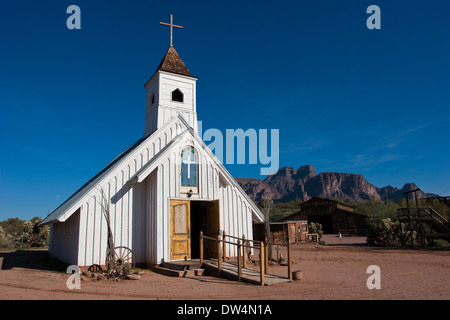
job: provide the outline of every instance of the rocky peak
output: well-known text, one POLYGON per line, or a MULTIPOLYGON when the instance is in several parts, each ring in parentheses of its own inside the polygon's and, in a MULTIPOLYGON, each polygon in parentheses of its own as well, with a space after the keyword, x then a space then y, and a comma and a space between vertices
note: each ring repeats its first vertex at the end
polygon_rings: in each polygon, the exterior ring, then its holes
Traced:
POLYGON ((316 174, 315 168, 311 165, 304 165, 306 166, 301 166, 297 171, 297 172, 296 176, 301 179, 307 179, 315 176, 316 174))
MULTIPOLYGON (((263 180, 252 178, 235 178, 243 189, 253 200, 258 201, 265 199, 271 199, 277 201, 285 202, 297 199, 305 201, 315 196, 332 199, 337 198, 342 200, 351 199, 356 202, 368 200, 392 200, 396 201, 404 197, 403 193, 419 188, 413 183, 406 183, 401 190, 389 185, 382 188, 378 188, 369 183, 361 174, 356 174, 333 172, 324 172, 317 174, 313 165, 305 165, 296 170, 291 167, 284 167, 279 169, 275 174, 268 176, 263 180)), ((417 195, 419 198, 426 197, 428 194, 418 190, 417 195)))

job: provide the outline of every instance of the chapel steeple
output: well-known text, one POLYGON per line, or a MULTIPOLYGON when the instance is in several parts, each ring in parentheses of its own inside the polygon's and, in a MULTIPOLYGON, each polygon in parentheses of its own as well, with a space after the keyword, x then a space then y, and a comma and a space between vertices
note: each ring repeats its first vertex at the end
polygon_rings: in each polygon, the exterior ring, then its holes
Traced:
POLYGON ((196 96, 196 84, 197 78, 193 77, 191 73, 182 60, 173 45, 173 27, 180 28, 184 27, 173 25, 173 17, 171 14, 171 20, 170 24, 160 22, 164 25, 170 26, 170 46, 158 67, 153 75, 145 85, 147 90, 146 107, 146 112, 144 136, 148 136, 161 127, 178 112, 197 133, 196 96))
POLYGON ((170 46, 160 64, 157 69, 157 70, 169 72, 186 76, 192 77, 192 75, 189 70, 184 63, 173 46, 170 46))

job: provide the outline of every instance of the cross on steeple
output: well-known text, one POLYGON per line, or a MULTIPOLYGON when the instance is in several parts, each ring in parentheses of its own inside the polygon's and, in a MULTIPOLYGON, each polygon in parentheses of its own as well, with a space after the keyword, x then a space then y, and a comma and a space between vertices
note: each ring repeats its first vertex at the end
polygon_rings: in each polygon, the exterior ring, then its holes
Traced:
POLYGON ((173 24, 173 16, 171 13, 170 18, 170 24, 161 22, 159 23, 162 25, 170 26, 170 45, 172 48, 173 44, 173 27, 183 29, 183 27, 182 26, 178 26, 173 24))

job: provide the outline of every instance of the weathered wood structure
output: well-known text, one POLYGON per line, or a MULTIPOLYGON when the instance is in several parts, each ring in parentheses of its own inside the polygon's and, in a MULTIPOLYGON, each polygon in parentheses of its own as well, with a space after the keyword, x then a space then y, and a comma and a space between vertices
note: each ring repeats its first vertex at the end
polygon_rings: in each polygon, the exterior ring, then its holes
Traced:
POLYGON ((419 207, 417 192, 421 189, 416 189, 403 193, 406 199, 407 207, 398 209, 398 219, 400 223, 395 232, 397 237, 399 238, 402 246, 409 245, 413 246, 415 238, 418 238, 422 247, 426 247, 436 239, 438 238, 445 239, 450 239, 450 226, 448 221, 431 207, 419 207), (415 206, 411 205, 409 197, 412 193, 415 202, 415 206))
POLYGON ((322 230, 326 233, 363 233, 366 225, 366 216, 361 214, 356 213, 352 207, 341 203, 337 201, 318 197, 314 197, 300 204, 300 211, 296 212, 284 219, 289 221, 294 220, 307 220, 308 224, 312 222, 319 223, 322 225, 322 230))
MULTIPOLYGON (((298 243, 303 241, 307 241, 308 226, 306 220, 296 220, 288 221, 282 220, 284 221, 270 222, 270 243, 298 243)), ((264 227, 264 223, 254 223, 253 228, 253 233, 254 239, 260 240, 264 240, 265 236, 264 227)))

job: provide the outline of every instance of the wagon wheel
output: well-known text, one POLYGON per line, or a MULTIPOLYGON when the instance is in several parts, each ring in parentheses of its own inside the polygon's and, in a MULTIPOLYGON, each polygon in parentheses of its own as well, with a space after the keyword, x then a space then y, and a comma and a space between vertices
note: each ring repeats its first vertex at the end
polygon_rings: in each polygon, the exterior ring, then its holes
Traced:
POLYGON ((95 264, 91 265, 88 269, 88 271, 94 273, 98 272, 102 272, 102 270, 101 266, 97 264, 95 264))
POLYGON ((109 252, 106 259, 107 266, 109 262, 113 261, 112 265, 115 271, 124 271, 124 269, 132 270, 135 266, 135 255, 133 251, 127 247, 124 246, 114 247, 114 256, 112 256, 109 252))

